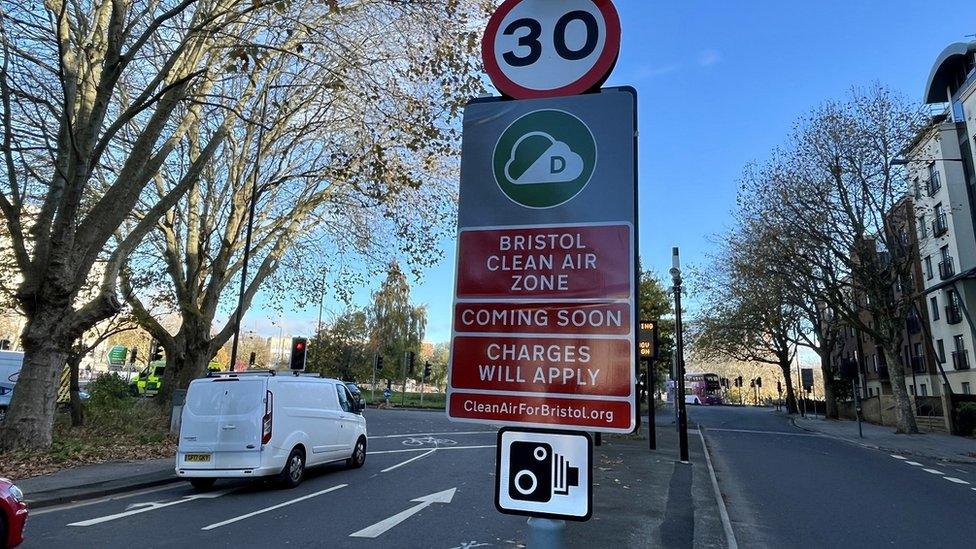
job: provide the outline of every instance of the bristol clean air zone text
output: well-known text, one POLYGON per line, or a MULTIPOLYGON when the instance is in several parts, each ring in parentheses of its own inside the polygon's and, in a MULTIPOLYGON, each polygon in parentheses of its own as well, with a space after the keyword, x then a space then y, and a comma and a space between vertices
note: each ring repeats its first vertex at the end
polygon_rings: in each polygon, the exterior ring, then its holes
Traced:
POLYGON ((454 419, 510 424, 627 432, 633 428, 633 281, 632 227, 628 224, 593 224, 540 227, 519 227, 463 230, 460 235, 457 292, 454 315, 449 411, 454 419))

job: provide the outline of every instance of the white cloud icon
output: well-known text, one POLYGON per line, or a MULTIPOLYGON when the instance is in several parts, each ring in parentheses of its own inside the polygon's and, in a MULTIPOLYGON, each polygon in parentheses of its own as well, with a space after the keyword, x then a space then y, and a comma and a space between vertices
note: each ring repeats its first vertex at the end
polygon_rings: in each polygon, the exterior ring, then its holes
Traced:
POLYGON ((513 184, 521 185, 561 183, 568 183, 574 181, 580 177, 584 170, 584 162, 580 155, 572 151, 566 143, 560 142, 547 133, 541 132, 530 132, 519 139, 513 147, 510 158, 505 167, 505 175, 513 184), (519 159, 520 146, 531 138, 545 138, 550 144, 543 153, 534 159, 519 159), (512 168, 518 160, 517 173, 519 168, 525 167, 517 176, 513 176, 512 168))

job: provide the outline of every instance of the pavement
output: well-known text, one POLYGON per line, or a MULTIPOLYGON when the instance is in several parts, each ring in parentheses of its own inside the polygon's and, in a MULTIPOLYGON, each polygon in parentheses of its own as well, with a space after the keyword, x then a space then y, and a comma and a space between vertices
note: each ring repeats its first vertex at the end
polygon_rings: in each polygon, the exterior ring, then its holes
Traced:
MULTIPOLYGON (((34 502, 48 502, 46 507, 32 506, 24 547, 77 547, 80 538, 100 547, 175 547, 198 546, 229 547, 247 546, 441 548, 524 547, 527 531, 526 517, 499 514, 493 503, 496 429, 487 426, 452 423, 441 413, 405 410, 369 410, 366 414, 370 435, 367 463, 362 469, 350 470, 336 464, 311 469, 304 483, 294 490, 282 490, 261 482, 219 481, 212 492, 198 494, 185 481, 86 496, 77 493, 58 503, 50 496, 57 492, 150 475, 164 467, 168 476, 172 466, 170 460, 137 464, 110 464, 79 468, 53 475, 19 482, 34 502)), ((699 548, 726 547, 725 538, 700 436, 690 437, 691 465, 677 462, 677 438, 668 414, 661 414, 657 452, 648 451, 646 438, 606 436, 594 453, 594 515, 587 523, 566 523, 570 547, 634 547, 699 548)))
POLYGON ((936 433, 923 433, 911 435, 896 434, 893 428, 862 422, 861 426, 863 437, 859 436, 857 422, 842 420, 827 420, 808 416, 804 418, 796 417, 791 419, 798 428, 828 436, 866 447, 912 456, 924 457, 945 462, 976 464, 976 439, 936 433))
POLYGON ((89 499, 151 487, 179 481, 174 472, 174 458, 128 462, 112 462, 85 466, 62 470, 49 475, 17 480, 16 484, 24 491, 28 503, 33 510, 60 504, 89 499))
POLYGON ((900 548, 935 547, 972 547, 976 529, 972 511, 976 506, 976 465, 945 462, 930 458, 914 457, 853 444, 843 439, 797 428, 786 415, 768 409, 721 407, 690 407, 689 416, 703 430, 739 547, 877 547, 900 548))

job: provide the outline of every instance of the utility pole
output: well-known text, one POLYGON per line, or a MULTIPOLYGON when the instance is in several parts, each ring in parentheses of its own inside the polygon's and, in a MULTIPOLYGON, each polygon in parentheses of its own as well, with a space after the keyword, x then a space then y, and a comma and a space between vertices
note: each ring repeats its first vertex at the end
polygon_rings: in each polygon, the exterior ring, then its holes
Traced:
POLYGON ((263 140, 265 132, 265 122, 268 90, 265 89, 261 112, 261 124, 259 129, 253 179, 250 198, 248 221, 242 260, 241 279, 238 301, 234 321, 234 329, 229 371, 235 371, 238 351, 241 317, 246 289, 248 267, 256 205, 258 195, 259 177, 263 151, 263 140))
POLYGON ((679 248, 674 246, 672 257, 672 267, 670 271, 672 278, 675 304, 676 354, 676 382, 677 386, 675 398, 678 412, 679 448, 681 462, 689 462, 687 423, 687 415, 684 395, 685 391, 685 368, 683 354, 683 330, 681 316, 681 287, 682 283, 680 265, 679 248))

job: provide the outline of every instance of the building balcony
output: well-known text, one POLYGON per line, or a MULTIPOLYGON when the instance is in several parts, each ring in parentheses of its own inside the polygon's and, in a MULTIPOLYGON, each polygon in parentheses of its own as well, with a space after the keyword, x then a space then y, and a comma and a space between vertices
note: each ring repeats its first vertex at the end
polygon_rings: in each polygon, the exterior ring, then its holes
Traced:
POLYGON ((942 236, 948 232, 948 228, 946 214, 942 213, 937 216, 932 222, 932 234, 933 238, 942 236))
POLYGON ((941 280, 946 280, 952 277, 955 273, 954 268, 953 261, 951 257, 947 257, 942 261, 938 264, 939 273, 941 280))
POLYGON ((970 370, 970 362, 968 356, 968 350, 963 349, 961 350, 957 350, 952 352, 952 360, 953 366, 955 370, 970 370))
POLYGON ((946 321, 948 324, 953 325, 961 323, 963 319, 959 305, 948 305, 945 307, 946 321))
POLYGON ((910 358, 912 370, 916 373, 925 373, 926 370, 925 365, 925 361, 923 356, 914 356, 910 358))

